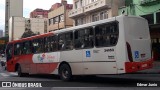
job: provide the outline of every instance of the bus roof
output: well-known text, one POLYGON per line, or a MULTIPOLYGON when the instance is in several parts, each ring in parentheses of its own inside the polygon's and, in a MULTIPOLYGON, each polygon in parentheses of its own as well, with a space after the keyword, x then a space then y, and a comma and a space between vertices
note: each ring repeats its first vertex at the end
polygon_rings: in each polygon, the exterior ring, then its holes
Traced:
POLYGON ((50 33, 40 34, 42 35, 37 35, 25 38, 24 38, 17 40, 15 40, 8 43, 11 43, 22 42, 22 41, 35 39, 37 38, 44 37, 48 36, 53 35, 53 32, 48 32, 50 33))
POLYGON ((65 32, 67 32, 79 29, 87 27, 94 26, 99 24, 103 24, 107 22, 117 21, 116 20, 116 18, 126 18, 124 17, 131 18, 135 18, 144 19, 145 21, 145 19, 141 17, 134 16, 128 15, 130 16, 126 15, 121 15, 119 16, 113 17, 106 19, 98 21, 85 24, 77 26, 72 27, 59 30, 50 32, 48 33, 43 34, 29 37, 17 40, 15 40, 8 43, 19 42, 24 41, 27 40, 31 39, 29 40, 41 37, 45 37, 49 35, 57 34, 65 32))
POLYGON ((117 21, 115 20, 118 18, 137 18, 146 20, 144 18, 136 16, 131 15, 127 16, 129 15, 122 15, 114 17, 113 17, 106 19, 100 20, 98 21, 85 24, 72 27, 59 30, 55 31, 51 31, 56 34, 65 32, 79 29, 91 26, 94 26, 99 24, 103 24, 107 22, 117 21))

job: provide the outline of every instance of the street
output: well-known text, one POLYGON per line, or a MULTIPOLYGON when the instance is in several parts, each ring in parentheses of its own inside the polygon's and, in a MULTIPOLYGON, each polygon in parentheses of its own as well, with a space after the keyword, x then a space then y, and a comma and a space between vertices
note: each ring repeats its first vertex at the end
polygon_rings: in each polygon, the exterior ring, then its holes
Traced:
MULTIPOLYGON (((133 90, 141 88, 142 90, 142 86, 137 86, 137 84, 146 84, 144 83, 150 84, 148 83, 152 84, 154 83, 158 85, 153 87, 158 90, 158 88, 160 85, 160 74, 139 74, 133 73, 135 74, 130 74, 112 75, 108 75, 90 76, 80 76, 75 78, 70 82, 65 82, 60 80, 58 76, 52 75, 31 75, 24 77, 19 77, 18 78, 17 73, 9 72, 5 71, 4 68, 5 67, 0 66, 0 81, 6 82, 15 82, 17 81, 22 83, 25 82, 42 82, 42 86, 48 86, 43 84, 48 84, 49 86, 54 88, 51 88, 45 87, 46 90, 57 89, 55 90, 59 89, 62 90, 62 87, 64 90, 64 87, 68 90, 67 88, 78 89, 78 90, 86 88, 84 89, 89 90, 98 90, 96 89, 106 90, 106 88, 114 89, 118 90, 116 88, 120 89, 121 88, 125 89, 126 87, 132 90, 133 88, 133 90)), ((146 88, 150 90, 153 89, 152 86, 150 87, 143 87, 144 89, 146 88)), ((0 88, 0 90, 6 89, 4 88, 0 88)), ((24 88, 27 89, 33 89, 31 88, 24 88)), ((34 88, 33 88, 34 90, 36 89, 34 88)), ((7 90, 9 89, 8 87, 7 90)), ((12 89, 11 87, 10 89, 12 89)), ((18 89, 20 89, 19 87, 18 89)), ((40 90, 39 88, 38 90, 40 90)))

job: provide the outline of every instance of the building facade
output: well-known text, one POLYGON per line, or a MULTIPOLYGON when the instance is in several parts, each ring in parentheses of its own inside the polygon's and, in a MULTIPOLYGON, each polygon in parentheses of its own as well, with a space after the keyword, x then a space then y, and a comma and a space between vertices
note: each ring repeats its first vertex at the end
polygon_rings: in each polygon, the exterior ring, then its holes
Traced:
POLYGON ((48 19, 44 18, 32 18, 16 17, 11 17, 9 21, 9 41, 16 40, 22 38, 22 35, 26 32, 31 31, 35 34, 41 34, 46 33, 47 27, 46 28, 46 23, 48 19))
POLYGON ((119 9, 119 14, 121 14, 122 10, 125 14, 130 15, 140 16, 148 20, 149 25, 150 29, 150 33, 152 41, 153 50, 156 60, 159 59, 160 59, 160 0, 126 0, 126 2, 125 6, 124 6, 120 8, 119 9))
POLYGON ((81 25, 83 24, 92 22, 100 20, 105 19, 119 15, 118 14, 118 8, 124 5, 124 0, 73 0, 73 8, 69 13, 69 17, 73 19, 74 19, 74 26, 81 25))
POLYGON ((0 38, 3 37, 3 30, 0 30, 0 38))
POLYGON ((71 4, 67 4, 67 1, 66 0, 62 0, 61 3, 57 3, 53 5, 52 6, 49 13, 48 14, 48 32, 58 30, 65 28, 72 27, 73 25, 72 19, 69 18, 68 13, 72 8, 74 6, 71 4))
POLYGON ((38 9, 36 9, 30 13, 30 18, 48 18, 48 14, 49 10, 45 10, 37 8, 38 9))
POLYGON ((14 16, 23 17, 23 0, 6 0, 5 3, 5 36, 8 36, 9 32, 9 21, 10 17, 14 16))

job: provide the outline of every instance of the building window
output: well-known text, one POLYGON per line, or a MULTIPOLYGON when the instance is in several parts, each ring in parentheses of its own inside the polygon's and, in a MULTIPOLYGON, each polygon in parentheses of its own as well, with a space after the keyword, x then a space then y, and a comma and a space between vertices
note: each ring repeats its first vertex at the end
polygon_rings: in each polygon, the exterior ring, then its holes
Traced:
POLYGON ((150 14, 141 16, 142 17, 146 19, 147 19, 149 24, 154 24, 154 15, 153 14, 150 14))
POLYGON ((157 23, 159 23, 160 25, 160 12, 157 12, 156 15, 156 19, 157 23))
POLYGON ((63 14, 59 16, 59 21, 62 22, 64 21, 64 15, 63 14))
POLYGON ((75 19, 75 26, 78 26, 78 19, 75 19))
POLYGON ((98 1, 96 0, 90 0, 93 2, 98 1))
POLYGON ((49 26, 51 23, 51 19, 49 19, 49 26))
POLYGON ((55 23, 55 18, 52 19, 53 23, 54 25, 55 23))
POLYGON ((108 17, 108 15, 107 11, 102 11, 104 12, 100 12, 100 20, 107 19, 108 17))
POLYGON ((97 14, 93 14, 92 17, 92 22, 98 21, 99 19, 99 15, 97 14))
POLYGON ((83 0, 80 0, 81 8, 83 5, 83 0))
POLYGON ((82 18, 76 19, 75 22, 75 26, 81 25, 86 23, 86 18, 84 17, 82 18))
POLYGON ((78 2, 75 2, 75 9, 79 8, 78 7, 78 2))
POLYGON ((55 19, 55 23, 59 23, 59 16, 56 16, 55 19))

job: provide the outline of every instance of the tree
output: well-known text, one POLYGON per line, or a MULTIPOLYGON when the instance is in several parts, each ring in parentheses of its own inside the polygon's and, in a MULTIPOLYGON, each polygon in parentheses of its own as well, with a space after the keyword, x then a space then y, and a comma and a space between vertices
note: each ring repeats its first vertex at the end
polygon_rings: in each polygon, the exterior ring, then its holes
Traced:
POLYGON ((30 37, 36 35, 38 34, 36 34, 32 31, 29 29, 25 29, 25 31, 21 37, 22 38, 30 37))

